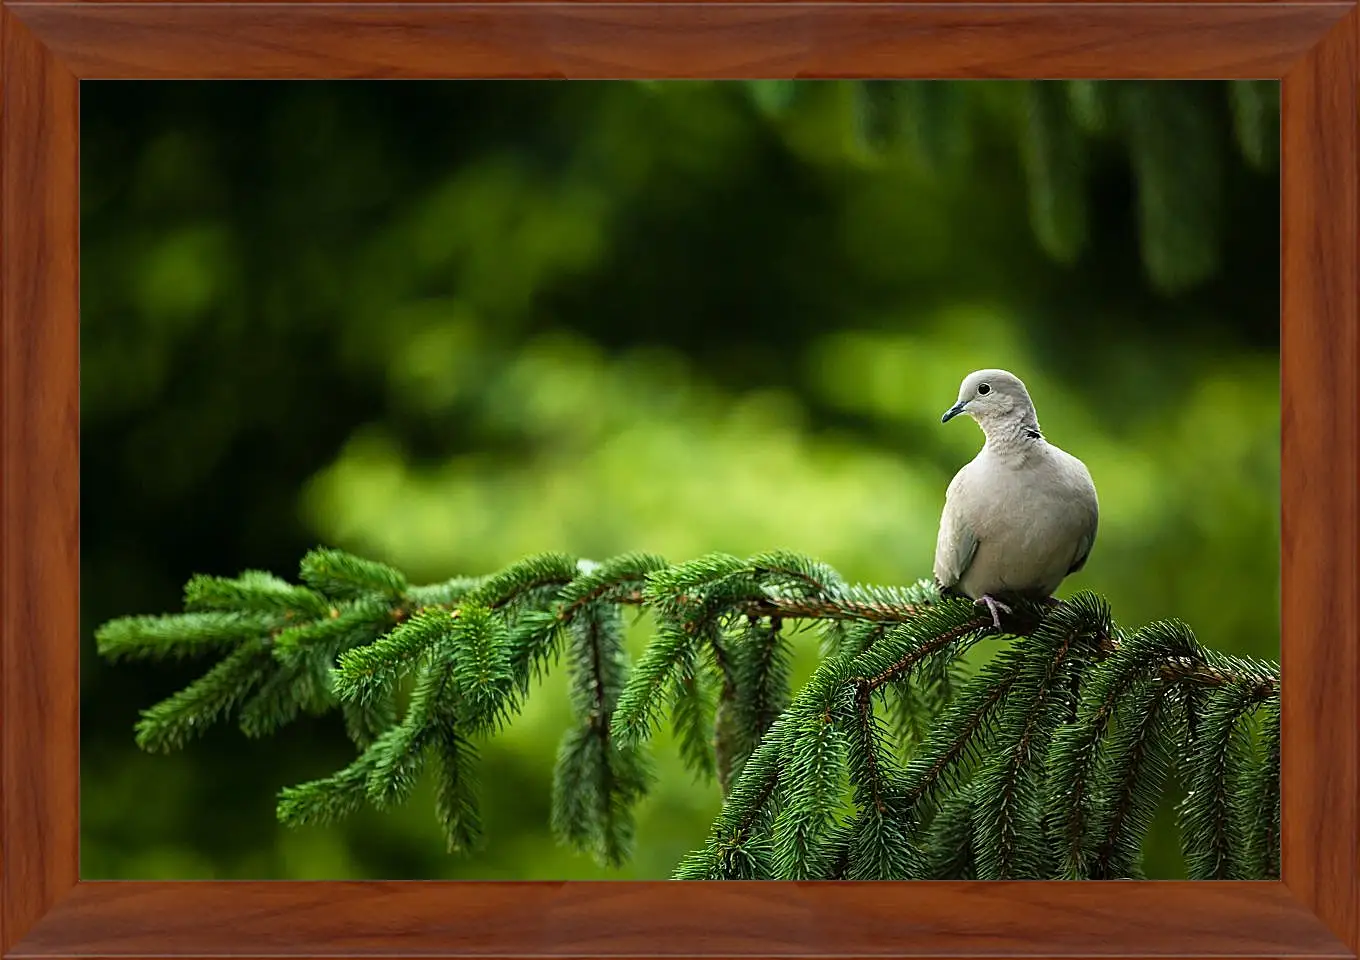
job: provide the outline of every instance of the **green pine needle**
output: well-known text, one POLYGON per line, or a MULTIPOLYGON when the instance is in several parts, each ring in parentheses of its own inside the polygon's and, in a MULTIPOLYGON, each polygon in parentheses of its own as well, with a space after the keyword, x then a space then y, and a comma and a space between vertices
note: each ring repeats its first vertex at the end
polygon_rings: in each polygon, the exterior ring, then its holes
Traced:
POLYGON ((785 806, 773 825, 773 864, 778 876, 791 879, 815 879, 823 875, 826 868, 826 847, 836 823, 835 814, 841 803, 842 781, 845 769, 845 738, 829 717, 818 711, 814 702, 811 710, 802 710, 792 715, 784 737, 785 749, 791 751, 786 761, 788 788, 784 796, 785 806))
POLYGON ((635 829, 633 808, 650 785, 651 771, 637 744, 618 745, 612 735, 609 721, 621 691, 627 667, 621 610, 602 601, 602 586, 630 580, 640 582, 643 571, 632 565, 627 576, 620 576, 620 566, 606 567, 601 575, 562 598, 563 610, 570 610, 568 661, 571 673, 570 693, 577 726, 566 734, 560 744, 553 782, 551 825, 557 840, 593 856, 599 865, 620 867, 631 854, 635 829))
POLYGON ((111 661, 138 659, 182 659, 229 649, 249 640, 264 638, 285 622, 278 613, 213 610, 161 616, 135 616, 116 619, 103 624, 95 633, 98 653, 111 661))
POLYGON ((453 633, 455 618, 448 610, 427 607, 374 643, 349 650, 340 655, 333 679, 335 694, 340 700, 363 703, 382 694, 411 670, 428 650, 444 641, 453 633))
POLYGON ((1186 796, 1179 809, 1179 822, 1187 872, 1189 879, 1245 879, 1246 825, 1242 821, 1241 798, 1247 795, 1244 789, 1244 776, 1250 765, 1251 743, 1244 719, 1262 700, 1260 689, 1250 682, 1238 681, 1219 688, 1208 698, 1200 732, 1191 755, 1186 796))
POLYGON ((752 557, 747 563, 753 575, 759 579, 764 589, 778 595, 801 597, 819 597, 834 594, 845 586, 839 574, 827 565, 796 553, 785 551, 772 551, 752 557))
POLYGON ((312 824, 323 825, 336 823, 360 809, 367 801, 367 785, 375 757, 372 751, 367 751, 346 767, 331 776, 283 789, 280 793, 277 809, 277 818, 284 826, 295 827, 312 824))
POLYGON ((380 808, 403 803, 409 796, 424 767, 428 750, 439 733, 438 726, 457 714, 457 703, 452 698, 451 669, 445 658, 435 655, 419 670, 405 715, 400 723, 381 735, 370 749, 375 757, 367 787, 369 799, 380 808))
POLYGON ((682 677, 693 677, 693 656, 691 639, 685 632, 660 625, 656 636, 635 666, 620 696, 612 720, 613 736, 622 743, 637 743, 647 739, 659 723, 661 712, 667 700, 677 697, 682 677))
POLYGON ((509 566, 487 578, 485 582, 465 598, 466 602, 497 610, 531 602, 545 593, 553 596, 581 573, 579 561, 564 554, 549 552, 528 557, 509 566))
POLYGON ((483 846, 484 836, 477 794, 476 764, 477 754, 474 746, 461 732, 457 723, 447 720, 438 725, 433 737, 432 756, 436 779, 435 814, 444 835, 448 853, 462 853, 476 851, 483 846))
POLYGON ((328 608, 327 599, 314 590, 294 585, 265 571, 247 570, 235 579, 204 575, 196 575, 189 580, 184 591, 184 609, 191 611, 213 610, 279 614, 294 618, 305 619, 323 616, 328 608))
POLYGON ((926 868, 922 852, 913 841, 913 822, 904 809, 891 805, 881 808, 871 805, 862 809, 851 824, 844 865, 838 872, 840 880, 907 880, 922 878, 926 868))
POLYGON ((906 796, 914 803, 928 802, 938 794, 962 786, 971 762, 985 751, 993 735, 997 719, 1025 662, 1014 647, 1001 653, 964 686, 948 709, 935 723, 925 741, 908 763, 905 778, 906 796))
POLYGON ((1041 878, 1051 856, 1044 825, 1044 765, 1053 736, 1074 708, 1073 681, 1079 679, 1102 639, 1112 632, 1108 608, 1094 595, 1081 594, 1054 608, 1030 635, 1021 639, 1010 650, 1022 658, 999 721, 995 748, 976 775, 977 802, 974 815, 977 849, 976 864, 978 879, 1041 878))
POLYGON ((144 750, 155 752, 168 752, 181 747, 231 711, 276 669, 262 642, 250 641, 240 646, 201 677, 179 692, 143 712, 136 726, 136 744, 144 750))
POLYGON ((968 784, 948 795, 940 806, 930 825, 922 846, 926 854, 923 877, 936 880, 971 880, 977 878, 975 817, 978 791, 976 784, 968 784))
POLYGON ((674 879, 763 879, 775 876, 771 868, 771 846, 767 833, 779 809, 778 795, 782 776, 780 759, 786 719, 782 717, 766 735, 748 760, 726 799, 704 845, 686 856, 674 874, 674 879))
POLYGON ((542 679, 559 654, 564 624, 556 609, 528 609, 518 613, 512 625, 508 626, 505 641, 507 663, 514 683, 521 696, 528 693, 532 682, 542 679))
POLYGON ((1280 872, 1281 790, 1281 740, 1280 701, 1276 697, 1262 708, 1259 715, 1261 724, 1260 751, 1246 777, 1247 783, 1243 806, 1247 819, 1247 831, 1244 874, 1252 878, 1278 879, 1280 872))
POLYGON ((1089 839, 1083 837, 1086 855, 1077 862, 1085 869, 1073 879, 1142 879, 1140 864, 1143 841, 1152 824, 1163 784, 1172 765, 1171 745, 1176 741, 1173 727, 1171 685, 1163 680, 1144 687, 1123 706, 1118 717, 1118 733, 1106 742, 1093 792, 1096 800, 1089 839))
POLYGON ((406 579, 400 572, 383 563, 360 558, 333 548, 316 548, 308 553, 300 563, 300 579, 327 597, 349 599, 369 594, 376 594, 392 599, 401 599, 408 587, 406 579))
POLYGON ((339 704, 347 736, 359 749, 366 749, 383 733, 396 723, 396 708, 394 691, 388 689, 370 700, 362 701, 349 701, 339 704))
POLYGON ((241 707, 239 715, 239 728, 249 738, 260 738, 273 733, 294 720, 301 710, 305 687, 298 675, 304 671, 298 668, 278 667, 260 685, 258 689, 241 707))
POLYGON ((714 686, 703 671, 693 669, 692 672, 682 672, 674 687, 674 696, 671 706, 673 723, 681 757, 687 768, 703 781, 711 780, 716 774, 714 747, 716 692, 714 686))
POLYGON ((484 607, 465 604, 454 621, 451 635, 445 642, 454 654, 452 658, 452 677, 463 704, 465 721, 473 730, 497 726, 504 721, 513 704, 508 702, 514 687, 507 648, 505 623, 484 607))
POLYGON ((1093 665, 1083 677, 1081 702, 1075 722, 1066 725, 1054 735, 1048 760, 1048 821, 1056 836, 1063 875, 1072 878, 1086 878, 1092 827, 1096 765, 1109 725, 1127 698, 1161 677, 1162 668, 1175 664, 1197 664, 1202 658, 1201 650, 1193 635, 1183 624, 1173 621, 1156 621, 1128 637, 1118 636, 1118 649, 1103 662, 1093 665))
POLYGON ((357 645, 369 643, 377 639, 393 627, 395 622, 394 612, 390 601, 380 598, 365 598, 352 601, 342 601, 328 608, 325 614, 310 622, 297 623, 278 633, 273 642, 274 655, 283 663, 293 665, 314 658, 329 664, 343 652, 357 645))
POLYGON ((559 749, 553 784, 551 827, 557 840, 589 854, 602 866, 620 867, 631 855, 635 831, 634 806, 650 785, 652 775, 644 757, 636 747, 618 748, 607 735, 589 727, 580 727, 568 732, 559 749))
POLYGON ((767 620, 748 620, 723 643, 728 652, 734 685, 731 701, 719 704, 718 742, 722 749, 728 787, 760 740, 789 703, 791 648, 778 623, 767 620))

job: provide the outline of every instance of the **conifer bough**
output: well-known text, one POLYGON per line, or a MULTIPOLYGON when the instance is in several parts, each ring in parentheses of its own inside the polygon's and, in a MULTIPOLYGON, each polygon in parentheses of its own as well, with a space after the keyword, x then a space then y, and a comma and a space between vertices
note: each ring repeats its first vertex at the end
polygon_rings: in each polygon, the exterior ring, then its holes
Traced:
POLYGON ((782 551, 744 559, 719 553, 676 565, 640 552, 596 563, 553 553, 532 556, 489 576, 413 587, 397 569, 339 551, 317 548, 302 560, 300 585, 254 570, 233 579, 197 575, 186 584, 183 614, 111 620, 96 632, 100 654, 110 659, 220 656, 202 677, 142 714, 135 740, 146 751, 177 750, 211 723, 233 718, 246 735, 260 738, 305 713, 338 712, 358 753, 351 764, 329 776, 282 790, 276 813, 284 824, 331 823, 369 803, 380 808, 403 802, 422 775, 436 779, 436 814, 452 853, 483 843, 477 798, 477 746, 518 713, 535 677, 565 659, 574 717, 557 750, 550 821, 557 839, 609 866, 628 859, 634 838, 633 808, 653 782, 645 741, 668 719, 687 767, 717 780, 725 802, 705 841, 675 868, 680 879, 1140 879, 1142 842, 1163 796, 1180 796, 1177 822, 1190 878, 1263 879, 1279 876, 1280 760, 1279 665, 1207 650, 1181 622, 1160 621, 1126 634, 1096 595, 1019 606, 1003 624, 1006 646, 975 670, 969 652, 994 630, 990 617, 965 600, 943 598, 929 581, 902 588, 849 585, 826 565, 782 551), (796 696, 790 689, 789 634, 802 626, 819 632, 823 661, 796 696), (624 641, 626 606, 648 610, 656 630, 637 663, 629 664, 624 641))

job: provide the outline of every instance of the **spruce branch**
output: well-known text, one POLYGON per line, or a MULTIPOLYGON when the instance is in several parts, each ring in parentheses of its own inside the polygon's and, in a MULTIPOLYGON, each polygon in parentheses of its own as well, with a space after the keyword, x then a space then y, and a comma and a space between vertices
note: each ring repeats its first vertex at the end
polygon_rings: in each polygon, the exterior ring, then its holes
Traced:
POLYGON ((589 585, 564 601, 563 611, 570 611, 570 642, 571 696, 577 725, 565 735, 559 748, 552 803, 552 828, 559 841, 590 852, 601 865, 618 866, 629 858, 635 830, 633 808, 651 782, 651 771, 644 754, 633 744, 619 745, 612 736, 610 722, 628 665, 623 643, 623 620, 619 608, 604 603, 605 592, 589 585))
POLYGON ((685 632, 673 628, 666 624, 659 624, 656 637, 636 664, 622 693, 612 720, 613 736, 622 743, 639 743, 647 738, 660 721, 664 698, 680 696, 679 686, 687 679, 693 686, 695 674, 695 659, 690 649, 690 639, 685 632))
POLYGON ((329 668, 339 655, 353 647, 374 641, 406 619, 406 610, 384 598, 363 597, 336 603, 314 620, 293 623, 283 629, 271 634, 271 644, 275 658, 286 665, 294 666, 310 660, 329 668))
POLYGON ((476 786, 476 768, 477 754, 475 746, 465 735, 457 718, 444 714, 436 726, 431 751, 436 780, 435 813, 444 835, 448 852, 453 853, 477 850, 483 845, 484 839, 476 786))
POLYGON ((1280 804, 1281 746, 1280 700, 1276 697, 1266 703, 1260 711, 1261 730, 1259 754, 1246 777, 1247 785, 1244 801, 1248 831, 1244 861, 1244 872, 1248 877, 1276 879, 1280 876, 1280 852, 1281 810, 1280 804))
POLYGON ((148 660, 184 659, 232 649, 245 641, 266 636, 284 625, 283 615, 273 611, 204 610, 169 616, 134 616, 115 619, 104 624, 95 633, 98 654, 112 661, 139 659, 148 660))
POLYGON ((783 876, 785 871, 807 871, 811 862, 826 863, 836 839, 833 811, 840 793, 829 784, 841 784, 843 752, 832 722, 841 705, 841 694, 855 651, 849 650, 821 664, 797 697, 764 734, 737 778, 703 847, 687 856, 676 870, 676 879, 754 879, 765 876, 783 876), (813 774, 805 783, 789 767, 798 763, 813 774), (797 735, 800 729, 810 728, 818 733, 811 741, 797 735))
POLYGON ((283 789, 280 793, 277 805, 277 818, 283 825, 296 827, 311 824, 332 824, 352 814, 367 802, 367 785, 377 754, 370 748, 344 768, 330 776, 283 789))
POLYGON ((782 617, 781 605, 796 607, 842 587, 839 577, 826 566, 792 554, 780 552, 760 555, 748 561, 727 554, 712 554, 684 564, 651 572, 641 600, 649 605, 658 619, 658 641, 649 647, 622 696, 615 720, 616 734, 623 742, 637 742, 649 735, 659 721, 662 705, 669 699, 687 764, 706 777, 717 771, 716 753, 723 754, 722 780, 729 783, 732 758, 742 752, 743 746, 725 741, 719 746, 714 743, 714 703, 700 667, 706 662, 714 666, 724 710, 735 710, 738 691, 751 685, 741 685, 739 658, 728 651, 722 636, 724 624, 739 617, 782 617))
POLYGON ((340 656, 333 678, 335 695, 343 701, 363 704, 388 692, 392 686, 416 666, 422 656, 452 633, 457 612, 438 608, 424 608, 383 637, 370 644, 349 650, 340 656))
POLYGON ((736 644, 738 670, 736 712, 737 727, 746 739, 741 743, 736 768, 740 770, 741 763, 755 748, 756 743, 777 719, 789 702, 789 659, 792 652, 783 631, 783 621, 776 616, 763 620, 748 616, 747 626, 736 644))
POLYGON ((928 802, 939 793, 961 785, 966 780, 967 764, 981 755, 992 734, 999 713, 1024 664, 1018 652, 1013 648, 1001 652, 976 676, 965 685, 948 709, 936 722, 925 741, 908 764, 906 774, 906 797, 912 803, 928 802))
POLYGON ((136 728, 136 743, 144 750, 166 752, 182 747, 188 740, 199 735, 211 724, 227 714, 268 677, 272 666, 272 657, 259 639, 245 641, 204 675, 179 692, 143 712, 136 728))
POLYGON ((195 575, 187 583, 184 592, 185 611, 234 611, 281 614, 285 619, 295 618, 304 619, 325 616, 329 605, 321 593, 286 581, 265 571, 247 570, 234 579, 207 575, 195 575))
MULTIPOLYGON (((716 728, 718 699, 717 680, 713 677, 714 669, 705 669, 701 659, 687 655, 682 662, 671 703, 671 717, 681 757, 687 767, 699 780, 710 781, 717 772, 716 728)), ((627 741, 636 746, 641 745, 634 741, 627 741)))
POLYGON ((340 703, 341 714, 347 736, 355 746, 362 750, 371 745, 377 737, 395 724, 397 717, 395 691, 390 688, 365 701, 347 701, 340 703))
POLYGON ((909 621, 935 601, 905 589, 852 586, 828 593, 821 597, 792 597, 770 596, 750 599, 740 607, 740 613, 749 616, 777 617, 784 619, 840 620, 862 622, 902 623, 909 621))
POLYGON ((649 575, 666 568, 666 561, 655 554, 641 553, 628 553, 600 564, 589 572, 574 579, 562 590, 557 617, 564 623, 570 622, 579 612, 591 605, 609 602, 620 603, 639 603, 642 590, 649 575))
POLYGON ((978 784, 971 782, 948 795, 940 805, 928 828, 928 832, 922 845, 926 853, 924 877, 939 880, 969 880, 977 878, 975 817, 978 795, 978 784))
POLYGON ((1056 732, 1050 751, 1048 793, 1050 816, 1058 838, 1063 875, 1074 880, 1087 877, 1092 838, 1093 783, 1097 761, 1111 720, 1126 698, 1159 676, 1171 682, 1182 675, 1167 669, 1167 665, 1199 663, 1199 646, 1183 623, 1160 622, 1148 625, 1128 638, 1114 637, 1108 647, 1112 651, 1106 659, 1091 670, 1075 722, 1056 732))
POLYGON ((409 586, 405 594, 406 607, 413 611, 428 607, 454 608, 466 597, 490 580, 490 575, 480 577, 454 577, 445 581, 424 585, 409 586))
POLYGON ((547 606, 546 602, 535 605, 534 601, 552 600, 562 588, 571 583, 581 572, 581 562, 562 553, 550 552, 532 556, 512 564, 488 578, 463 598, 465 602, 474 603, 492 610, 512 609, 529 605, 547 606))
POLYGON ((885 621, 859 622, 839 620, 820 621, 820 640, 819 647, 822 660, 830 660, 845 654, 857 655, 872 647, 894 625, 885 621))
POLYGON ((502 619, 493 617, 489 609, 466 602, 454 620, 450 634, 442 643, 447 645, 452 666, 451 676, 461 702, 463 722, 474 728, 499 725, 504 722, 512 705, 506 702, 512 693, 513 681, 507 650, 505 625, 502 619))
POLYGON ((1242 821, 1243 778, 1249 762, 1251 745, 1244 719, 1271 693, 1250 676, 1219 687, 1207 700, 1202 732, 1195 742, 1189 761, 1187 792, 1178 814, 1188 876, 1192 879, 1246 879, 1243 861, 1246 844, 1246 826, 1242 821))
POLYGON ((366 785, 366 796, 376 808, 383 809, 402 804, 408 799, 424 769, 428 749, 437 731, 430 722, 436 711, 416 701, 416 695, 423 693, 428 698, 430 688, 441 682, 440 672, 428 669, 417 680, 412 705, 402 722, 391 728, 378 738, 368 750, 374 754, 366 785))
POLYGON ((569 672, 573 721, 557 749, 550 820, 556 839, 615 867, 631 856, 635 808, 653 779, 643 741, 668 714, 690 769, 716 775, 725 800, 705 842, 676 866, 676 878, 1141 877, 1141 845, 1173 764, 1189 791, 1178 820, 1192 876, 1277 876, 1279 861, 1279 669, 1277 664, 1205 650, 1184 624, 1159 621, 1127 635, 1113 624, 1107 604, 1090 594, 1042 604, 1020 603, 1005 622, 1001 649, 970 677, 964 656, 991 630, 991 619, 925 581, 905 587, 849 585, 827 566, 786 551, 742 558, 716 553, 674 566, 651 554, 629 554, 595 563, 556 553, 534 555, 492 574, 413 586, 393 567, 321 548, 303 559, 301 586, 252 570, 232 579, 197 575, 185 588, 185 613, 113 620, 97 632, 101 654, 113 659, 221 656, 201 678, 144 713, 136 734, 144 749, 171 750, 233 712, 246 735, 263 736, 304 713, 337 712, 359 755, 338 773, 282 790, 277 813, 282 823, 334 822, 368 802, 382 808, 405 800, 422 775, 435 778, 435 812, 451 853, 484 843, 477 794, 478 740, 496 734, 521 710, 533 680, 563 660, 569 672), (796 696, 788 685, 792 643, 809 630, 817 636, 824 660, 796 696), (631 668, 623 642, 625 607, 643 607, 656 625, 652 638, 631 668))
POLYGON ((990 625, 990 619, 977 614, 972 605, 954 600, 920 612, 913 620, 879 634, 855 659, 857 671, 855 681, 875 692, 887 685, 903 680, 929 659, 954 646, 960 651, 980 636, 984 628, 990 625))
POLYGON ((835 876, 849 880, 904 880, 920 878, 924 873, 921 851, 914 841, 912 822, 898 815, 896 810, 879 808, 871 805, 860 809, 851 825, 843 862, 839 864, 835 876))
POLYGON ((909 755, 925 742, 934 719, 943 713, 968 678, 961 661, 968 644, 948 645, 926 656, 908 679, 893 680, 886 688, 893 733, 904 756, 909 755))
POLYGON ((907 801, 903 774, 892 751, 886 747, 888 732, 873 708, 871 686, 860 682, 855 692, 855 715, 847 736, 847 751, 853 798, 857 811, 846 834, 842 855, 833 873, 849 879, 909 879, 923 876, 924 862, 915 835, 919 826, 919 812, 907 801))
POLYGON ((779 810, 771 828, 773 843, 771 864, 776 876, 808 879, 825 875, 837 837, 837 813, 842 805, 843 783, 847 774, 847 739, 845 722, 853 691, 846 683, 852 669, 853 657, 847 654, 821 664, 772 730, 778 730, 779 762, 782 766, 777 795, 779 810))
POLYGON ((972 606, 955 600, 928 611, 922 611, 915 620, 884 631, 851 661, 853 697, 852 775, 857 803, 864 809, 873 808, 873 817, 859 819, 860 828, 893 810, 906 811, 920 798, 903 770, 898 769, 893 752, 882 746, 889 738, 873 708, 873 696, 886 687, 903 684, 927 663, 948 663, 957 659, 980 634, 987 622, 972 606))
POLYGON ((792 879, 813 879, 823 875, 829 836, 836 824, 834 813, 840 802, 845 746, 844 737, 829 717, 815 708, 793 715, 785 737, 786 751, 791 747, 790 737, 797 743, 787 759, 788 785, 783 808, 772 825, 773 842, 772 863, 777 876, 792 879))
POLYGON ((1169 715, 1173 702, 1174 687, 1164 679, 1144 686, 1122 706, 1118 733, 1111 741, 1103 757, 1094 791, 1097 801, 1094 817, 1093 847, 1089 855, 1089 866, 1083 876, 1096 879, 1142 879, 1139 867, 1142 839, 1151 824, 1162 785, 1171 766, 1170 746, 1174 741, 1173 720, 1169 715))
POLYGON ((400 572, 385 564, 357 557, 342 551, 330 548, 318 548, 309 552, 301 561, 300 570, 301 579, 316 591, 326 596, 338 598, 355 598, 374 594, 395 600, 401 598, 408 586, 406 579, 400 572))
POLYGON ((775 875, 771 870, 772 846, 768 838, 768 829, 777 811, 778 793, 783 775, 781 768, 781 745, 785 735, 786 713, 766 734, 748 760, 728 795, 704 845, 683 858, 673 875, 673 879, 766 879, 775 875))
POLYGON ((1029 635, 1016 643, 1022 662, 1009 686, 1006 705, 1000 719, 997 752, 978 772, 978 799, 975 816, 977 850, 976 866, 979 880, 1042 876, 1048 853, 1043 827, 1043 763, 1051 739, 1070 709, 1071 677, 1078 675, 1112 631, 1108 607, 1092 594, 1080 594, 1057 608, 1029 635))
POLYGON ((716 694, 713 703, 712 722, 711 753, 697 762, 710 768, 717 777, 724 795, 730 787, 732 760, 738 749, 735 741, 738 737, 733 714, 736 707, 738 678, 734 654, 728 648, 728 632, 722 625, 709 638, 706 664, 709 668, 716 694))
POLYGON ((308 671, 305 665, 275 669, 244 702, 240 708, 238 726, 247 737, 258 738, 271 734, 295 719, 305 703, 312 708, 310 712, 324 712, 329 700, 329 687, 308 671))

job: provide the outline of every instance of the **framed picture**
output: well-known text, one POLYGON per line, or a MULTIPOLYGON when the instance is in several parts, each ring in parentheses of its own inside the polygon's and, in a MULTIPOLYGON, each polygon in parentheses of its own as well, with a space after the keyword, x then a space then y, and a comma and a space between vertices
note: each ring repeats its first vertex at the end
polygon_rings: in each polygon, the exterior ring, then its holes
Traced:
MULTIPOLYGON (((1355 957, 1360 938, 1360 710, 1356 540, 1360 339, 1356 336, 1359 17, 1350 3, 881 4, 877 3, 207 4, 0 3, 0 181, 2 185, 0 483, 0 680, 4 709, 0 737, 0 947, 6 957, 237 955, 246 956, 724 956, 903 955, 1355 957), (81 879, 80 605, 82 540, 81 473, 82 392, 96 368, 81 369, 82 335, 118 338, 112 327, 81 329, 81 205, 101 202, 82 180, 82 149, 117 139, 82 139, 82 109, 97 101, 83 81, 377 79, 422 80, 927 80, 1280 80, 1280 411, 1282 675, 1261 681, 1260 696, 1279 697, 1282 720, 1279 881, 858 882, 468 881, 138 882, 81 879)), ((1001 629, 1000 596, 937 553, 935 580, 987 605, 957 607, 959 630, 1001 629)), ((944 417, 971 416, 990 432, 994 392, 1027 399, 1023 386, 988 371, 964 379, 944 417)), ((749 602, 752 627, 807 611, 776 593, 749 602)), ((387 576, 320 553, 312 558, 319 580, 387 576)), ((1062 577, 1082 570, 1095 530, 1094 513, 1062 558, 1062 577)), ((1171 286, 1198 269, 1183 250, 1148 269, 1171 286)), ((757 110, 780 110, 788 87, 746 83, 757 110)), ((1037 213, 1036 231, 1050 248, 1063 248, 1063 227, 1037 213)), ((171 260, 161 275, 183 303, 185 260, 171 260)), ((716 734, 724 794, 735 774, 716 734)), ((1043 441, 1033 413, 1016 428, 1043 441)), ((645 728, 647 711, 633 703, 630 723, 645 728)), ((84 310, 96 309, 98 293, 86 288, 84 310)))

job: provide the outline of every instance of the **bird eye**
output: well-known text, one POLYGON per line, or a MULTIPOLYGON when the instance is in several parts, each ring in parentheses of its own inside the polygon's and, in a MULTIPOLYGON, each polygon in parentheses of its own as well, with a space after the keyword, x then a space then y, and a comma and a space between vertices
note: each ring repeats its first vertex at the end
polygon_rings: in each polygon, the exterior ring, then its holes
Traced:
POLYGON ((977 394, 980 396, 987 396, 991 391, 990 385, 986 383, 982 383, 977 388, 977 394))

